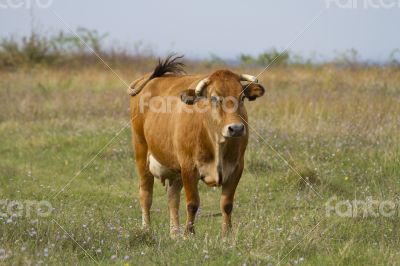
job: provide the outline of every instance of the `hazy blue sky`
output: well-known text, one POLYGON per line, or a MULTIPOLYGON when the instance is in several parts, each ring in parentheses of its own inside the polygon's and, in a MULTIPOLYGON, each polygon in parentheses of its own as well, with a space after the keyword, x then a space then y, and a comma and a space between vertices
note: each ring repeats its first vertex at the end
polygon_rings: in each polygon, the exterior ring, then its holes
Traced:
MULTIPOLYGON (((12 34, 18 36, 29 33, 31 25, 30 13, 28 8, 3 8, 9 1, 16 3, 32 3, 37 25, 44 32, 54 32, 60 29, 68 31, 67 27, 52 13, 57 13, 71 28, 81 26, 109 33, 109 39, 117 41, 121 46, 132 46, 139 41, 152 46, 156 53, 162 55, 170 51, 175 51, 193 57, 207 56, 212 53, 225 58, 234 58, 241 53, 257 54, 272 47, 283 49, 306 27, 321 10, 325 9, 320 17, 291 45, 290 50, 309 56, 314 53, 328 58, 345 49, 356 48, 364 59, 379 60, 387 59, 391 51, 400 47, 400 6, 388 9, 382 8, 365 8, 360 4, 356 9, 345 9, 333 4, 328 9, 325 0, 281 0, 247 1, 232 0, 215 1, 207 0, 197 1, 171 0, 167 1, 155 0, 143 1, 121 0, 54 0, 49 8, 38 8, 37 1, 44 3, 50 0, 0 0, 3 7, 0 10, 0 36, 4 37, 12 34)), ((347 0, 336 0, 343 3, 347 0)), ((378 3, 384 0, 373 0, 378 3)), ((392 0, 398 4, 400 0, 392 0)))

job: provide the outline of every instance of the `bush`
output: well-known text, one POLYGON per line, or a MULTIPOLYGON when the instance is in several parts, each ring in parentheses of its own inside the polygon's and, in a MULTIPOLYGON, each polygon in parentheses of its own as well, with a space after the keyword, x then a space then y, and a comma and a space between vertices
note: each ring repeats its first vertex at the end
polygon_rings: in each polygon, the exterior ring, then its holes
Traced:
POLYGON ((284 66, 288 65, 289 59, 289 52, 285 51, 279 52, 279 51, 275 49, 270 50, 260 54, 257 59, 258 64, 264 66, 273 66, 271 65, 280 66, 284 66))
POLYGON ((96 31, 83 28, 78 28, 76 31, 77 35, 73 34, 68 34, 61 31, 55 35, 48 37, 46 37, 34 32, 28 37, 24 37, 20 40, 13 38, 5 38, 0 41, 0 68, 13 68, 21 66, 31 66, 39 64, 53 65, 68 64, 75 62, 82 62, 81 59, 95 57, 92 53, 92 50, 98 54, 102 54, 103 52, 101 44, 107 35, 105 34, 101 35, 96 31), (84 41, 87 45, 83 44, 84 41))
POLYGON ((240 61, 243 66, 259 66, 263 67, 270 66, 270 67, 275 66, 287 66, 289 63, 289 52, 285 51, 279 52, 279 51, 275 49, 271 49, 271 50, 266 51, 258 55, 257 58, 252 57, 251 55, 245 54, 240 55, 240 61))

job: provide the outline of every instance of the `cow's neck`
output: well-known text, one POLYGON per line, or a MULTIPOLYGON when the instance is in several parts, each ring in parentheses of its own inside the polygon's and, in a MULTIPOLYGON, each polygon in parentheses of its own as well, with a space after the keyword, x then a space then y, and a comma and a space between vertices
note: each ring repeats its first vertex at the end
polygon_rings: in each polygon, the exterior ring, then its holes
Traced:
POLYGON ((220 185, 230 176, 234 169, 237 164, 240 153, 239 151, 240 147, 238 139, 233 139, 221 141, 218 137, 217 133, 213 132, 204 124, 202 131, 204 134, 203 139, 205 138, 209 144, 208 147, 209 152, 212 154, 212 161, 210 161, 210 171, 212 171, 214 176, 218 181, 217 183, 220 185))

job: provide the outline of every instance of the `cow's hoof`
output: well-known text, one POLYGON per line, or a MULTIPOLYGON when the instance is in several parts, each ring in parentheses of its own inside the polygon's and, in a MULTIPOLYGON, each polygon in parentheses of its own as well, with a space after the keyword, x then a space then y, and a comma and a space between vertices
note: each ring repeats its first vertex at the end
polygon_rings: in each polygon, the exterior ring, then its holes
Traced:
POLYGON ((147 224, 143 224, 145 225, 142 225, 142 230, 145 232, 150 232, 151 230, 151 226, 147 224))
POLYGON ((222 241, 230 241, 235 240, 235 239, 237 236, 236 232, 230 227, 229 228, 223 229, 221 232, 220 236, 222 241))
POLYGON ((225 240, 231 237, 232 235, 232 234, 231 230, 227 230, 229 231, 222 231, 221 233, 221 237, 224 241, 225 240))
POLYGON ((195 235, 195 231, 193 226, 192 226, 188 228, 186 228, 184 235, 184 236, 188 238, 189 237, 193 237, 195 235))
POLYGON ((180 230, 178 229, 180 228, 172 228, 174 229, 170 229, 170 238, 174 240, 179 239, 182 235, 180 230))

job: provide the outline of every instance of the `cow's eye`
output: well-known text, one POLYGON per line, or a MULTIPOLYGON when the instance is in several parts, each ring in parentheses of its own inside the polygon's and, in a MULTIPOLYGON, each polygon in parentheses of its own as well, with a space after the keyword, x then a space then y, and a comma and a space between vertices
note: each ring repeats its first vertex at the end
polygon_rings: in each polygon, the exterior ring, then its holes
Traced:
POLYGON ((246 95, 242 94, 240 96, 240 101, 243 102, 244 102, 245 98, 245 96, 246 95))
POLYGON ((211 101, 212 103, 216 103, 219 102, 219 97, 215 96, 211 96, 211 101))

